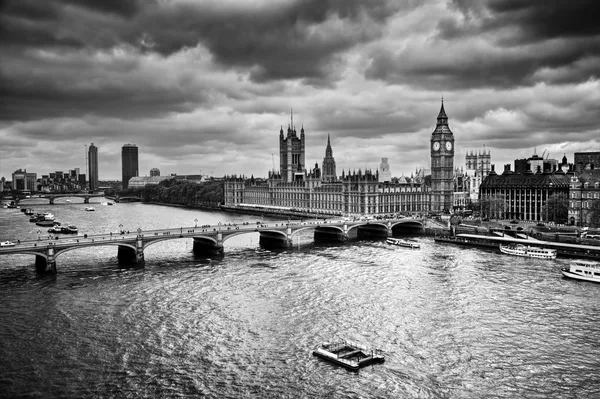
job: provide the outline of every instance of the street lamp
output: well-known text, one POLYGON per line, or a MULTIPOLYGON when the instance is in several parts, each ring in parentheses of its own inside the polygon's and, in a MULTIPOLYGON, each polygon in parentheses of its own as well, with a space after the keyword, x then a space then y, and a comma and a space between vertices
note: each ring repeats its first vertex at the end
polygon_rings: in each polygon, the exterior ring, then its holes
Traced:
POLYGON ((37 232, 38 236, 38 241, 40 241, 40 234, 41 232, 38 228, 37 232))
POLYGON ((198 219, 196 219, 198 218, 194 219, 195 223, 195 229, 197 227, 197 223, 198 219))
POLYGON ((119 233, 122 234, 123 232, 123 225, 121 224, 119 224, 119 233))

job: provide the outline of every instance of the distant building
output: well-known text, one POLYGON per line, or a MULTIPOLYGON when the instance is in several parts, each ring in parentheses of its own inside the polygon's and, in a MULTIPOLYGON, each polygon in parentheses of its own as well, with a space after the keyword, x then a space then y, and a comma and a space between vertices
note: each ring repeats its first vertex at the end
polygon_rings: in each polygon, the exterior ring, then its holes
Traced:
POLYGON ((153 177, 160 176, 160 170, 157 168, 152 168, 150 171, 150 176, 153 177))
POLYGON ((325 157, 322 164, 322 176, 323 180, 329 182, 333 182, 337 180, 336 167, 336 163, 334 158, 332 154, 332 150, 330 142, 330 138, 328 134, 327 146, 325 153, 325 157))
POLYGON ((89 190, 93 191, 98 189, 98 149, 92 142, 88 151, 88 162, 89 184, 89 190))
POLYGON ((465 180, 463 188, 466 193, 467 202, 476 202, 479 198, 479 188, 484 179, 488 176, 491 170, 491 151, 484 148, 483 151, 468 151, 465 158, 465 165, 464 178, 465 180))
POLYGON ((143 177, 133 177, 129 179, 128 184, 128 188, 142 188, 148 185, 157 185, 162 181, 175 178, 172 176, 145 176, 143 177))
POLYGON ((37 173, 29 173, 25 170, 19 169, 12 174, 12 184, 13 190, 18 191, 36 191, 37 185, 37 173))
POLYGON ((574 165, 577 171, 580 172, 586 170, 600 169, 600 152, 576 152, 574 155, 574 165))
POLYGON ((379 169, 379 182, 390 182, 392 179, 391 173, 388 161, 388 158, 383 158, 382 157, 381 162, 379 169))
POLYGON ((125 144, 122 148, 122 185, 123 189, 128 189, 129 180, 133 177, 138 177, 139 173, 138 162, 138 147, 134 144, 125 144))

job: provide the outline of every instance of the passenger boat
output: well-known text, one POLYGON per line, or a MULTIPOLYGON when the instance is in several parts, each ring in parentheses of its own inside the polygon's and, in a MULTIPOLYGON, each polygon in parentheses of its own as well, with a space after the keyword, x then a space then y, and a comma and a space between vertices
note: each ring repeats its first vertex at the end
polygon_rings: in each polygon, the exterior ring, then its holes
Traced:
POLYGON ((388 244, 400 246, 412 248, 420 248, 420 244, 416 242, 407 240, 389 237, 385 240, 388 244))
POLYGON ((85 211, 95 211, 95 208, 90 206, 88 207, 87 208, 86 206, 85 211))
POLYGON ((555 259, 557 255, 557 249, 544 248, 531 246, 526 246, 522 244, 512 244, 506 245, 500 244, 499 248, 502 253, 512 255, 524 257, 536 258, 543 259, 555 259))
POLYGON ((583 260, 575 260, 567 267, 561 268, 561 271, 564 276, 570 278, 600 283, 600 263, 591 261, 583 260))
POLYGON ((371 364, 384 362, 384 357, 380 350, 368 350, 357 344, 343 340, 335 343, 323 343, 313 351, 313 355, 320 357, 333 363, 354 371, 356 371, 365 366, 371 364))

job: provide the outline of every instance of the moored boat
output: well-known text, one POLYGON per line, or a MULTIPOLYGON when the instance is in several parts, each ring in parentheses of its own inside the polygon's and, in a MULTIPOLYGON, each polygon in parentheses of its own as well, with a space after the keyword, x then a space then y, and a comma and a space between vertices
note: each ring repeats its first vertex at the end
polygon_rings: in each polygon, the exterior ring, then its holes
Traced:
POLYGON ((557 255, 557 250, 555 249, 545 248, 532 246, 528 246, 521 244, 512 244, 506 245, 500 244, 499 246, 501 253, 517 256, 534 258, 545 259, 555 259, 557 255))
POLYGON ((49 221, 53 221, 55 218, 54 214, 53 214, 49 212, 45 212, 41 214, 44 216, 44 220, 49 221))
POLYGON ((85 211, 95 211, 95 208, 91 206, 89 206, 85 208, 85 211))
POLYGON ((72 225, 66 225, 68 226, 63 226, 61 227, 61 231, 62 233, 71 234, 76 234, 78 233, 78 229, 76 226, 72 225))
POLYGON ((384 362, 385 359, 381 351, 377 350, 369 350, 357 344, 343 340, 335 343, 323 343, 313 351, 313 355, 318 356, 333 363, 354 371, 358 370, 362 367, 371 364, 384 362))
POLYGON ((62 229, 60 225, 55 225, 50 228, 50 229, 46 230, 50 233, 62 233, 62 229))
POLYGON ((389 237, 385 240, 388 244, 400 246, 412 248, 420 248, 420 244, 414 241, 412 241, 401 239, 389 237))
POLYGON ((561 271, 564 276, 575 279, 600 283, 600 263, 591 261, 583 260, 576 260, 570 263, 569 267, 565 267, 561 268, 561 271))

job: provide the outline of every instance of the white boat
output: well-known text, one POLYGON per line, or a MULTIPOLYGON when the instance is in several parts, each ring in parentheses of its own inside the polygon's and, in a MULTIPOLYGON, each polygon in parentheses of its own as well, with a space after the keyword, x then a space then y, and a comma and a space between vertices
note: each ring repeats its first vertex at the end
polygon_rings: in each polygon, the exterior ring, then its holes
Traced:
POLYGON ((420 248, 420 244, 416 242, 407 240, 389 237, 385 240, 388 244, 400 246, 412 248, 420 248))
POLYGON ((544 248, 532 246, 526 246, 522 244, 512 244, 506 245, 500 244, 500 251, 505 254, 513 255, 517 256, 534 258, 545 259, 555 259, 557 255, 557 249, 544 248))
POLYGON ((90 206, 88 207, 87 208, 86 206, 85 211, 95 211, 95 208, 90 206))
POLYGON ((374 363, 384 362, 384 357, 380 350, 369 350, 358 345, 357 344, 345 341, 342 341, 334 343, 324 343, 318 347, 313 351, 313 355, 318 356, 324 359, 353 371, 357 371, 361 367, 374 363))
POLYGON ((44 220, 49 221, 53 221, 55 219, 55 215, 49 212, 46 212, 42 213, 44 220))
POLYGON ((600 263, 591 261, 583 260, 575 260, 567 267, 561 268, 561 271, 564 276, 570 278, 600 283, 600 263))

